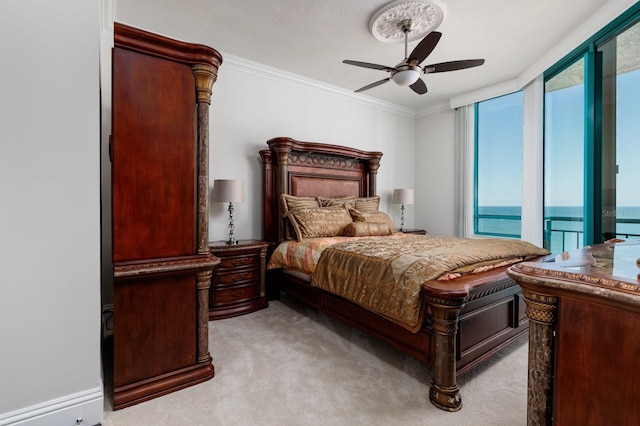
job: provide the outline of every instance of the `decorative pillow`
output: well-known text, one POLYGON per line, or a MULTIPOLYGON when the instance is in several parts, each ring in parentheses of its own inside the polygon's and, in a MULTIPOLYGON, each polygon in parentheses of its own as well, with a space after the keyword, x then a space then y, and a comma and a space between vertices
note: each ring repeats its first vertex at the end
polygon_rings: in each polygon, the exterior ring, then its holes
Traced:
MULTIPOLYGON (((280 198, 283 210, 283 213, 285 217, 288 212, 295 209, 306 208, 318 208, 321 206, 315 197, 302 197, 285 194, 281 194, 280 198)), ((285 229, 285 237, 287 240, 296 239, 295 231, 290 220, 286 220, 285 229)))
POLYGON ((379 210, 380 196, 373 196, 371 197, 366 197, 356 198, 355 203, 355 209, 361 212, 375 212, 379 210))
POLYGON ((389 227, 386 223, 376 222, 352 222, 345 226, 344 231, 345 236, 355 237, 376 236, 381 236, 390 235, 391 231, 389 227))
POLYGON ((289 211, 286 215, 289 219, 294 229, 298 242, 306 238, 319 237, 328 237, 342 235, 346 225, 353 222, 348 210, 344 207, 334 206, 336 207, 316 208, 300 208, 289 211))
POLYGON ((390 217, 385 213, 380 211, 374 212, 363 212, 353 209, 348 210, 354 222, 372 222, 383 223, 387 224, 392 233, 398 232, 397 231, 390 217))
POLYGON ((339 206, 343 206, 347 208, 354 208, 356 199, 355 196, 349 196, 345 197, 332 198, 320 197, 317 198, 319 203, 321 207, 339 206))
POLYGON ((281 194, 281 203, 285 214, 289 211, 293 209, 300 208, 315 208, 320 207, 320 203, 318 201, 315 197, 301 197, 285 194, 281 194))

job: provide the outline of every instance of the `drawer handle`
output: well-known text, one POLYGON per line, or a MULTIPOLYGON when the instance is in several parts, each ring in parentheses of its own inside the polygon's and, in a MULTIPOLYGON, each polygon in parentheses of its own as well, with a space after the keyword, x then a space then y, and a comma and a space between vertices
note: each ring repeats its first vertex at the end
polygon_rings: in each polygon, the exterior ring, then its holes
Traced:
POLYGON ((245 292, 244 290, 240 290, 239 292, 234 291, 232 292, 232 296, 235 297, 243 296, 245 292))
POLYGON ((246 274, 241 274, 233 275, 231 279, 235 282, 245 280, 252 275, 248 274, 244 273, 246 274))

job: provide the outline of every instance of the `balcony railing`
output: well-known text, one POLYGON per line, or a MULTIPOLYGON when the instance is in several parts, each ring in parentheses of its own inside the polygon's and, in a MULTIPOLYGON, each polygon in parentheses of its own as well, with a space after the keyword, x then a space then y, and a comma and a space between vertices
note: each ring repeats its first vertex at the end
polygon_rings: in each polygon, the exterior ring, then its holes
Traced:
MULTIPOLYGON (((554 253, 560 253, 569 250, 580 248, 584 246, 583 223, 582 217, 555 216, 545 217, 544 236, 544 246, 554 253)), ((521 216, 517 215, 483 214, 477 214, 475 234, 516 238, 520 238, 520 230, 521 216)), ((629 239, 640 239, 640 219, 616 218, 616 233, 603 233, 603 240, 608 240, 612 238, 629 239)))
MULTIPOLYGON (((582 217, 563 217, 555 216, 545 218, 544 237, 544 246, 552 252, 557 253, 579 248, 584 247, 582 217)), ((603 240, 608 240, 613 238, 628 239, 640 239, 640 219, 617 218, 616 221, 616 229, 620 229, 624 225, 635 230, 635 232, 619 230, 615 232, 607 232, 603 233, 603 240)))

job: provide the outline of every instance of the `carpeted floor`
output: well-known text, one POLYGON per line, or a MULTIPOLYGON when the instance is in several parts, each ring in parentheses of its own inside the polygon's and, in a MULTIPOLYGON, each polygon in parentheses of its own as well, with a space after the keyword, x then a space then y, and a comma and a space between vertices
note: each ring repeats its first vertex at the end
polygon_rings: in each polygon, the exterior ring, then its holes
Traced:
POLYGON ((463 404, 462 411, 450 413, 437 409, 428 400, 428 390, 432 372, 430 368, 367 335, 284 296, 280 301, 271 301, 267 309, 239 317, 209 322, 210 347, 216 374, 212 380, 126 409, 112 411, 107 390, 103 426, 176 425, 475 425, 526 425, 527 344, 526 337, 499 353, 488 362, 459 379, 463 404))

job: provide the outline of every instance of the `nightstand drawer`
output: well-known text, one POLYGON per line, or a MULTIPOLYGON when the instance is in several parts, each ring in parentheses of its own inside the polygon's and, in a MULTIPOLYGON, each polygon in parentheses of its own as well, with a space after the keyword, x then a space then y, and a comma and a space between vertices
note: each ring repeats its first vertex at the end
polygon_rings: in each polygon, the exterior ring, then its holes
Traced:
POLYGON ((238 267, 255 266, 257 267, 259 264, 259 257, 254 255, 255 256, 248 256, 245 255, 241 256, 237 256, 233 257, 221 258, 221 262, 217 270, 236 268, 238 267))
POLYGON ((259 269, 255 268, 246 269, 224 273, 214 274, 212 282, 214 286, 222 286, 247 282, 255 282, 259 281, 260 275, 259 269))
POLYGON ((245 314, 266 308, 268 304, 265 288, 266 255, 269 243, 259 240, 239 240, 237 244, 229 244, 225 241, 215 241, 209 243, 209 249, 212 255, 218 257, 221 262, 213 272, 209 294, 209 320, 217 320, 245 314))
POLYGON ((254 284, 249 284, 245 285, 237 286, 216 290, 212 302, 213 307, 217 306, 221 306, 238 302, 240 302, 258 297, 258 286, 254 284))

